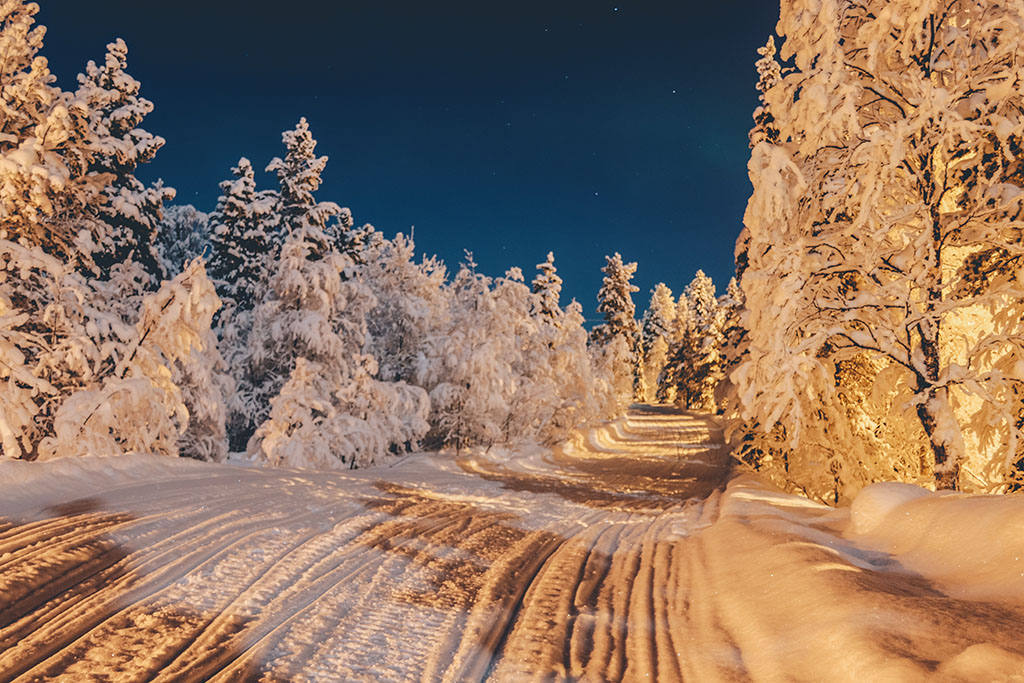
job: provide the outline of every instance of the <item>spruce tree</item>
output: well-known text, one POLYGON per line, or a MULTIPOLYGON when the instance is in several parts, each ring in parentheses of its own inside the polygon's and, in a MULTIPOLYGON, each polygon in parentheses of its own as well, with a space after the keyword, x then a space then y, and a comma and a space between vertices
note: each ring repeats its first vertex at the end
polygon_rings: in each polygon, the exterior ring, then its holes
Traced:
POLYGON ((604 315, 605 321, 602 325, 595 327, 591 334, 592 341, 605 346, 617 337, 622 339, 628 351, 628 360, 633 381, 633 390, 634 398, 641 399, 646 392, 643 386, 644 379, 641 364, 639 330, 635 317, 635 305, 632 299, 632 294, 640 289, 631 283, 637 268, 636 262, 625 264, 617 251, 613 256, 606 256, 606 264, 602 271, 605 275, 602 286, 598 294, 598 311, 604 315))
POLYGON ((233 309, 240 311, 250 311, 257 303, 259 287, 267 261, 275 259, 280 246, 280 234, 277 222, 277 193, 272 191, 256 191, 253 167, 247 158, 242 157, 232 171, 234 178, 220 182, 221 195, 209 219, 210 229, 211 260, 209 270, 221 297, 231 302, 233 309))
POLYGON ((76 99, 88 111, 90 135, 90 174, 105 175, 108 180, 103 192, 105 201, 90 208, 94 216, 106 228, 99 237, 94 259, 101 272, 107 273, 111 266, 130 260, 139 264, 153 277, 159 279, 164 275, 154 243, 162 217, 163 203, 174 199, 175 191, 159 182, 147 187, 134 176, 139 166, 152 160, 165 142, 163 138, 151 134, 140 127, 146 116, 153 111, 153 103, 140 96, 140 83, 127 73, 127 46, 120 38, 108 45, 104 63, 89 62, 84 73, 79 75, 76 99))
POLYGON ((538 273, 532 282, 532 292, 537 295, 540 313, 550 320, 555 320, 562 314, 559 302, 562 285, 562 279, 558 276, 554 261, 553 252, 548 252, 546 260, 536 266, 538 273))
POLYGON ((94 239, 92 226, 80 219, 82 207, 96 203, 105 178, 86 174, 91 151, 87 147, 88 131, 84 106, 56 87, 46 59, 40 55, 46 28, 35 24, 36 4, 13 0, 0 3, 0 126, 0 239, 16 240, 27 246, 36 246, 61 260, 87 263, 94 239))
POLYGON ((314 196, 322 182, 321 175, 327 165, 328 157, 314 154, 317 144, 310 131, 307 120, 303 116, 294 130, 283 132, 282 137, 286 150, 285 158, 274 158, 267 167, 265 171, 275 173, 279 182, 279 203, 277 208, 284 233, 289 236, 300 232, 305 239, 321 243, 316 252, 322 252, 341 243, 346 230, 352 226, 351 212, 333 202, 318 202, 314 196))
POLYGON ((196 209, 192 204, 166 206, 157 233, 155 246, 163 271, 168 277, 172 277, 183 271, 186 264, 196 258, 202 256, 210 257, 207 253, 209 245, 209 215, 196 209))
POLYGON ((668 361, 676 315, 676 303, 670 289, 663 283, 658 283, 652 291, 650 303, 641 320, 641 347, 646 388, 647 392, 646 399, 656 398, 660 374, 668 361))

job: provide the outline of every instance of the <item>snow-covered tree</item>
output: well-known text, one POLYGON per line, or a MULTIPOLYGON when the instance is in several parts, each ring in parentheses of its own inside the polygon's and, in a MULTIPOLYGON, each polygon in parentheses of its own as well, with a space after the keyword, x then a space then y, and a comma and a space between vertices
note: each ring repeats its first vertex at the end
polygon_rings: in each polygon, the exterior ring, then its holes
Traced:
POLYGON ((363 351, 367 340, 366 316, 376 303, 368 287, 354 279, 342 279, 342 273, 354 266, 349 258, 328 246, 326 235, 308 226, 293 231, 284 244, 265 299, 255 310, 250 338, 252 402, 249 409, 258 427, 248 445, 248 452, 258 461, 285 466, 352 467, 368 465, 414 445, 426 432, 427 397, 423 390, 400 382, 382 382, 374 378, 377 371, 375 359, 363 351))
POLYGON ((90 135, 89 146, 91 154, 89 173, 107 176, 108 181, 103 191, 105 202, 91 206, 96 218, 107 227, 99 239, 94 259, 103 273, 113 265, 131 259, 141 264, 153 276, 162 277, 162 269, 154 245, 158 228, 162 219, 163 203, 174 199, 175 191, 159 182, 148 187, 134 176, 139 166, 152 160, 165 142, 163 138, 153 135, 141 128, 142 121, 153 111, 153 103, 139 95, 140 83, 127 73, 127 45, 120 39, 107 45, 107 52, 102 66, 90 61, 78 78, 79 86, 74 98, 88 111, 90 135))
MULTIPOLYGON (((637 268, 636 262, 625 264, 617 251, 613 256, 606 256, 606 265, 601 269, 605 276, 598 294, 598 312, 604 315, 605 322, 595 327, 591 333, 591 340, 598 345, 608 345, 615 337, 621 337, 628 352, 624 359, 628 364, 632 379, 632 396, 640 400, 645 394, 640 347, 639 330, 635 317, 635 305, 632 299, 632 294, 640 289, 631 283, 637 268)), ((609 356, 618 359, 623 356, 620 352, 609 356)))
POLYGON ((46 59, 39 55, 46 28, 35 25, 36 4, 19 0, 3 0, 0 4, 0 124, 0 239, 16 240, 27 246, 36 246, 61 259, 81 259, 88 264, 95 236, 93 227, 78 218, 84 207, 98 202, 100 191, 107 178, 87 174, 91 153, 88 147, 87 113, 80 104, 56 87, 46 59))
POLYGON ((279 182, 279 204, 277 208, 285 235, 306 228, 312 229, 311 235, 319 233, 325 242, 334 245, 340 245, 344 231, 352 226, 351 212, 333 202, 319 201, 314 197, 322 182, 321 176, 329 159, 325 156, 316 157, 315 150, 317 144, 311 133, 306 118, 301 118, 295 129, 283 132, 282 137, 286 150, 285 158, 274 158, 267 167, 265 171, 275 173, 279 182))
POLYGON ((428 340, 417 371, 417 384, 430 392, 431 436, 436 442, 460 448, 476 444, 491 444, 501 442, 505 434, 505 423, 511 412, 510 401, 518 386, 514 366, 519 360, 520 351, 514 331, 517 322, 511 312, 499 307, 489 278, 477 272, 469 255, 449 285, 447 327, 428 340))
MULTIPOLYGON (((172 205, 164 207, 163 216, 156 233, 155 247, 163 272, 171 277, 183 271, 185 264, 201 256, 208 258, 209 234, 209 216, 189 204, 184 205, 172 205)), ((213 268, 211 263, 206 269, 211 272, 213 268)))
POLYGON ((896 389, 913 410, 931 448, 937 487, 956 488, 965 459, 965 426, 983 443, 1001 444, 981 477, 993 482, 1006 475, 1019 437, 1016 412, 1024 365, 1024 280, 1019 276, 1024 178, 1019 160, 1024 144, 1023 63, 1024 10, 1019 3, 996 0, 816 2, 794 0, 783 3, 778 29, 785 38, 781 58, 794 66, 764 94, 780 134, 777 145, 763 139, 754 146, 749 166, 754 192, 746 210, 750 264, 742 279, 750 338, 749 354, 734 373, 744 404, 744 416, 767 431, 781 425, 794 445, 820 421, 820 406, 837 406, 836 364, 862 357, 882 368, 874 381, 881 390, 896 389), (974 413, 968 424, 958 417, 967 409, 974 413))
POLYGON ((722 376, 723 317, 711 278, 698 270, 686 293, 692 308, 697 334, 696 354, 692 363, 692 374, 690 378, 690 389, 693 399, 690 406, 705 409, 714 409, 714 390, 722 376))
POLYGON ((673 337, 676 315, 676 303, 670 289, 663 283, 658 283, 652 291, 650 302, 641 320, 640 327, 646 390, 645 400, 655 399, 661 373, 668 361, 668 356, 673 337))
POLYGON ((553 320, 557 318, 561 312, 560 303, 560 297, 562 286, 562 278, 558 275, 554 262, 554 252, 548 252, 546 260, 536 266, 538 272, 532 282, 532 292, 538 295, 538 303, 540 312, 544 315, 553 320))
POLYGON ((660 379, 659 396, 662 400, 674 400, 680 406, 692 409, 709 410, 715 407, 714 397, 715 389, 723 377, 722 355, 724 317, 715 294, 715 287, 711 279, 702 270, 698 270, 694 278, 680 297, 677 306, 673 343, 669 351, 669 357, 660 379))
POLYGON ((134 332, 112 372, 74 392, 60 403, 53 421, 53 435, 42 439, 38 454, 41 459, 72 455, 115 455, 130 452, 142 452, 172 455, 179 454, 179 441, 189 425, 189 411, 181 389, 173 380, 173 366, 185 361, 209 339, 210 323, 219 302, 201 262, 197 260, 171 281, 165 281, 158 291, 146 297, 134 332))
POLYGON ((770 36, 765 46, 756 50, 761 57, 754 65, 759 76, 756 88, 759 94, 759 100, 760 104, 756 109, 753 116, 755 124, 749 135, 750 146, 754 147, 759 142, 777 143, 779 136, 779 132, 775 122, 775 117, 772 113, 765 96, 782 78, 782 69, 776 58, 777 53, 774 36, 770 36))
POLYGON ((288 234, 270 271, 266 294, 253 311, 243 381, 239 383, 243 411, 255 430, 247 446, 250 456, 261 462, 288 466, 351 467, 367 465, 414 446, 427 431, 428 396, 419 387, 376 379, 378 368, 374 357, 366 352, 368 341, 367 316, 377 303, 370 289, 357 278, 354 260, 337 249, 338 240, 328 232, 340 222, 351 225, 347 210, 314 197, 327 158, 314 156, 315 143, 303 118, 296 129, 283 134, 287 157, 273 160, 268 169, 276 172, 281 183, 278 210, 288 234))
POLYGON ((277 209, 278 193, 269 190, 257 191, 253 168, 248 158, 242 157, 232 171, 233 178, 220 183, 221 194, 214 210, 209 217, 209 239, 211 250, 210 274, 217 285, 219 294, 229 302, 232 310, 250 311, 258 300, 259 285, 264 276, 267 261, 276 258, 281 238, 277 209))
POLYGON ((378 360, 378 377, 385 381, 416 382, 417 367, 428 339, 439 337, 447 326, 450 309, 449 291, 445 286, 447 273, 444 264, 435 257, 415 261, 415 245, 411 238, 398 234, 392 239, 377 242, 362 253, 364 263, 359 270, 359 277, 370 289, 377 303, 367 318, 369 337, 368 351, 378 360))

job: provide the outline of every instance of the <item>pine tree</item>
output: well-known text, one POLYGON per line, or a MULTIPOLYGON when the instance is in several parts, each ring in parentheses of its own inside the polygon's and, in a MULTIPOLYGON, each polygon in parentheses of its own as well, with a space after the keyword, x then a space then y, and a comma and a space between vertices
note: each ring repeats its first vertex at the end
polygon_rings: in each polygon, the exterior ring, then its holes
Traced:
POLYGON ((380 382, 376 360, 366 350, 369 344, 367 316, 377 303, 370 289, 355 276, 358 267, 349 255, 340 251, 336 227, 352 225, 348 213, 335 204, 315 200, 326 158, 314 156, 315 143, 303 118, 296 129, 282 134, 287 156, 273 160, 267 169, 277 173, 280 186, 277 210, 287 234, 278 257, 269 272, 266 293, 253 311, 244 364, 246 374, 238 392, 244 397, 238 413, 250 419, 232 438, 253 433, 246 446, 250 456, 265 463, 291 466, 354 467, 367 465, 415 446, 427 429, 427 392, 403 382, 380 382))
POLYGON ((778 141, 779 132, 773 115, 766 99, 766 93, 780 81, 782 76, 781 66, 776 59, 776 49, 774 36, 770 36, 765 46, 756 50, 761 57, 754 65, 759 76, 756 88, 759 94, 760 105, 755 111, 753 116, 755 124, 749 135, 750 144, 751 148, 763 141, 774 144, 778 141))
POLYGON ((156 234, 157 240, 154 245, 164 273, 172 277, 183 271, 185 264, 201 256, 209 256, 206 252, 209 245, 209 216, 189 204, 184 205, 171 205, 164 208, 163 215, 156 234))
POLYGON ((367 315, 376 303, 370 290, 356 279, 343 279, 341 274, 354 268, 351 259, 326 245, 321 233, 308 225, 292 232, 282 247, 280 258, 270 279, 267 296, 253 312, 253 326, 249 340, 250 404, 246 413, 257 427, 246 448, 253 458, 272 464, 291 466, 344 467, 366 466, 412 446, 425 434, 428 403, 425 391, 401 382, 382 382, 376 379, 376 360, 364 351, 367 344, 367 315))
POLYGON ((693 396, 690 407, 704 409, 714 409, 714 390, 721 377, 722 320, 712 280, 699 269, 687 290, 687 297, 691 303, 696 331, 696 342, 695 355, 692 360, 690 383, 693 396))
POLYGON ((493 280, 477 272, 471 253, 447 287, 449 310, 443 315, 448 324, 437 334, 428 339, 418 366, 416 384, 429 391, 431 432, 429 438, 439 445, 450 445, 458 449, 477 444, 491 445, 502 441, 512 409, 512 402, 518 383, 516 368, 522 352, 515 331, 524 320, 518 312, 499 305, 493 280))
POLYGON ((729 280, 726 294, 719 298, 719 309, 723 315, 722 332, 723 337, 722 364, 723 372, 727 374, 738 365, 746 351, 747 333, 742 319, 746 298, 735 276, 729 280))
POLYGON ((660 375, 668 361, 668 355, 672 339, 676 316, 676 303, 670 289, 663 283, 658 283, 652 291, 650 303, 641 320, 641 343, 647 392, 645 400, 656 399, 660 375))
POLYGON ((562 279, 558 276, 554 261, 553 252, 548 252, 545 262, 536 265, 538 273, 532 282, 532 292, 538 296, 538 303, 540 312, 552 320, 557 319, 561 313, 559 302, 562 285, 562 279))
POLYGON ((716 298, 714 283, 699 269, 679 300, 676 313, 676 323, 668 361, 663 371, 659 384, 659 400, 671 400, 688 409, 709 410, 714 408, 714 392, 723 376, 721 350, 723 341, 722 330, 724 319, 716 298))
POLYGON ((598 311, 604 315, 605 322, 592 330, 591 339, 599 345, 608 345, 615 337, 621 337, 627 350, 626 359, 629 365, 633 385, 632 390, 634 398, 641 399, 646 392, 641 362, 642 356, 639 345, 639 330, 635 317, 635 306, 631 294, 640 290, 631 281, 637 269, 636 262, 625 264, 617 251, 613 256, 606 256, 606 264, 602 271, 605 275, 602 286, 598 294, 598 311))
POLYGON ((53 85, 56 79, 49 70, 47 60, 39 54, 46 28, 34 24, 38 5, 17 0, 2 0, 0 7, 0 122, 0 239, 16 240, 27 246, 37 246, 59 259, 88 263, 94 240, 93 227, 80 219, 82 208, 96 203, 106 178, 86 174, 91 153, 87 146, 86 112, 81 104, 53 85))
POLYGON ((392 239, 384 239, 364 252, 365 262, 359 269, 359 277, 370 289, 377 303, 368 316, 369 351, 378 361, 379 368, 378 377, 385 381, 402 381, 415 383, 417 366, 421 362, 428 339, 441 336, 448 323, 447 316, 450 309, 449 292, 445 286, 447 273, 444 263, 435 257, 415 261, 415 242, 399 233, 392 239))
POLYGON ((210 274, 217 285, 219 294, 230 302, 232 309, 238 311, 251 311, 258 301, 259 285, 265 274, 266 262, 275 260, 280 246, 280 235, 277 223, 277 193, 272 191, 257 191, 253 168, 249 160, 243 156, 232 170, 234 178, 220 182, 221 194, 209 219, 209 237, 211 248, 210 274))
POLYGON ((315 155, 316 142, 311 133, 306 118, 301 118, 295 129, 282 133, 282 139, 287 151, 284 158, 274 158, 267 167, 265 171, 275 173, 279 182, 279 202, 278 211, 285 234, 304 231, 309 239, 319 240, 332 247, 341 245, 344 230, 352 226, 351 212, 332 202, 320 202, 314 197, 322 182, 321 175, 327 165, 328 157, 315 155))
POLYGON ((165 142, 163 138, 151 134, 140 127, 146 116, 152 112, 153 104, 139 95, 141 84, 127 73, 127 45, 119 39, 108 45, 103 66, 89 61, 84 74, 79 74, 76 98, 88 112, 89 118, 91 160, 88 168, 91 174, 105 175, 109 180, 104 190, 105 202, 92 207, 96 218, 107 227, 99 239, 94 259, 101 272, 107 273, 113 265, 130 259, 142 265, 151 276, 159 279, 164 274, 154 246, 165 202, 174 199, 175 191, 159 182, 148 187, 134 176, 139 166, 152 160, 165 142))

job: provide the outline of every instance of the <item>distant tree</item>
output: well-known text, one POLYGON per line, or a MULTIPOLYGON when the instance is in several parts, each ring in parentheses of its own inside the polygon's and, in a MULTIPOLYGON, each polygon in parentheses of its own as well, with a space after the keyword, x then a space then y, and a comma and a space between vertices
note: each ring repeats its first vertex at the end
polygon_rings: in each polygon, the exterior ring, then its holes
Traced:
POLYGON ((314 197, 322 182, 321 176, 329 159, 325 156, 316 157, 315 150, 317 144, 310 131, 307 120, 302 117, 294 130, 283 132, 282 137, 286 150, 285 158, 274 158, 267 167, 265 171, 275 173, 279 182, 279 204, 277 208, 285 234, 308 229, 307 238, 315 237, 337 247, 342 247, 343 232, 352 226, 351 212, 333 202, 319 201, 314 197))
POLYGON ((220 183, 221 194, 214 210, 209 216, 210 274, 217 286, 219 294, 228 301, 232 311, 251 311, 258 301, 261 280, 265 279, 266 264, 276 258, 281 242, 279 219, 277 212, 278 194, 271 190, 257 191, 253 168, 249 160, 243 157, 232 170, 233 178, 220 183))
POLYGON ((721 354, 723 339, 722 331, 723 319, 715 294, 715 287, 711 279, 699 269, 694 278, 680 297, 677 305, 673 345, 669 351, 669 357, 660 379, 659 396, 660 400, 674 400, 680 406, 691 409, 708 410, 714 409, 714 391, 723 376, 721 354))
POLYGON ((710 277, 698 270, 694 279, 686 290, 693 312, 697 335, 696 354, 692 362, 692 373, 690 383, 693 397, 691 407, 706 409, 714 409, 714 389, 722 378, 722 361, 721 352, 723 341, 722 329, 723 325, 722 311, 715 293, 715 286, 710 277))
POLYGON ((640 327, 646 390, 645 400, 655 399, 658 386, 658 378, 668 361, 668 355, 672 339, 676 316, 676 303, 670 289, 663 283, 658 283, 652 291, 650 303, 641 320, 640 327))
POLYGON ((99 240, 94 258, 102 272, 108 272, 112 266, 130 259, 142 265, 150 275, 160 279, 163 273, 154 245, 165 202, 174 199, 175 191, 159 182, 148 187, 134 176, 139 166, 152 160, 165 142, 163 138, 152 135, 140 127, 145 118, 153 109, 153 104, 139 95, 140 83, 127 73, 127 46, 119 39, 108 45, 104 63, 100 66, 90 60, 84 74, 79 74, 76 98, 88 111, 90 136, 90 173, 106 175, 109 179, 103 191, 105 201, 91 206, 95 216, 107 228, 99 240))
POLYGON ((538 295, 537 299, 540 312, 552 320, 557 319, 561 313, 561 309, 559 303, 562 286, 562 279, 558 276, 554 261, 554 252, 548 252, 546 260, 536 266, 538 273, 532 282, 532 292, 538 295))
POLYGON ((598 312, 604 315, 605 322, 595 327, 591 333, 591 340, 599 345, 606 345, 619 336, 625 344, 626 354, 623 360, 628 363, 630 376, 632 377, 632 396, 639 400, 646 394, 642 369, 639 330, 635 317, 635 305, 632 299, 632 294, 640 289, 631 283, 637 268, 636 262, 625 264, 617 251, 613 256, 606 256, 606 264, 602 271, 605 275, 601 288, 598 293, 598 312))
POLYGON ((185 264, 200 256, 204 256, 209 244, 209 216, 189 204, 184 205, 172 205, 164 207, 163 216, 158 228, 154 245, 164 273, 171 277, 183 271, 185 264))

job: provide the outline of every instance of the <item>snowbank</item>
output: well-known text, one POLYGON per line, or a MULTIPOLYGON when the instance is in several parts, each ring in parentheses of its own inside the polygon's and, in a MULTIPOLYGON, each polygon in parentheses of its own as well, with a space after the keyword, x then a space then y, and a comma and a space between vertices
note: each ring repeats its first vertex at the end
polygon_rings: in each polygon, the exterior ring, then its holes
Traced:
POLYGON ((866 487, 852 504, 849 537, 859 545, 890 554, 906 569, 940 585, 944 592, 960 598, 1024 604, 1024 495, 985 495, 937 494, 918 487, 903 484, 885 483, 866 487))
POLYGON ((690 606, 715 615, 709 624, 727 634, 746 673, 755 680, 921 680, 939 677, 945 680, 1003 680, 1024 673, 1024 648, 1019 642, 1024 584, 1020 559, 1024 554, 1024 497, 941 495, 903 484, 881 484, 866 488, 850 508, 834 509, 779 491, 754 475, 734 478, 722 496, 718 520, 700 534, 704 558, 695 580, 705 588, 690 606))

